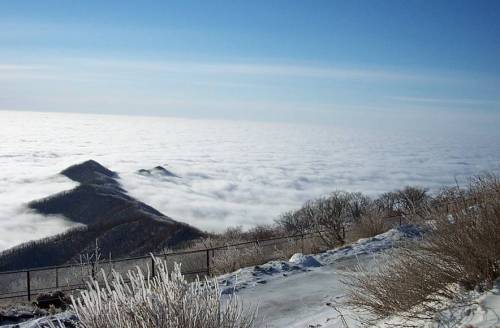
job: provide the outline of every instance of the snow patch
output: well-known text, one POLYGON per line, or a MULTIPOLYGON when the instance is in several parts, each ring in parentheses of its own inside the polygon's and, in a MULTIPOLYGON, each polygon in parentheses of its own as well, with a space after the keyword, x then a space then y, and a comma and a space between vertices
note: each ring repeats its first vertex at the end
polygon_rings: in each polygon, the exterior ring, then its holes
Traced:
POLYGON ((320 267, 321 265, 313 256, 309 255, 305 255, 301 253, 295 253, 289 260, 290 263, 294 263, 303 267, 320 267))

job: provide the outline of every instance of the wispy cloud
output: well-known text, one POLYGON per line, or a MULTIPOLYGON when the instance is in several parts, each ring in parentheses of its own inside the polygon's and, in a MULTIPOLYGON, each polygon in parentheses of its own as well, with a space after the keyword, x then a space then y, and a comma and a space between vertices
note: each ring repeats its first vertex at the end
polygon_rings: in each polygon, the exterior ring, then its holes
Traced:
POLYGON ((39 70, 45 68, 47 68, 42 66, 27 65, 7 64, 0 64, 0 72, 7 71, 18 71, 35 70, 39 70))
POLYGON ((416 103, 420 103, 442 105, 459 105, 468 106, 473 105, 477 106, 478 105, 489 105, 500 106, 500 101, 498 100, 483 99, 467 98, 440 98, 418 97, 406 97, 390 97, 392 99, 405 102, 416 103))
POLYGON ((20 64, 0 64, 0 80, 6 81, 25 80, 43 80, 66 81, 90 81, 89 77, 91 73, 80 73, 52 64, 43 65, 35 64, 26 65, 20 64))
POLYGON ((346 80, 382 80, 397 81, 401 80, 414 81, 451 81, 452 79, 439 75, 425 74, 401 71, 390 69, 382 69, 326 66, 316 65, 292 64, 285 65, 281 64, 257 63, 220 62, 186 61, 140 61, 118 60, 94 59, 81 59, 77 61, 85 66, 113 69, 128 70, 140 70, 158 72, 165 72, 199 74, 224 75, 260 76, 269 77, 289 77, 346 80))
MULTIPOLYGON (((294 79, 314 79, 326 81, 357 81, 397 83, 401 82, 422 83, 446 83, 455 82, 459 79, 431 73, 427 74, 384 68, 375 68, 327 66, 308 64, 276 64, 261 62, 248 63, 244 62, 181 61, 169 60, 159 61, 85 58, 61 58, 55 62, 49 61, 42 64, 0 64, 0 79, 5 80, 11 79, 56 80, 73 80, 112 79, 129 74, 157 77, 165 76, 165 74, 176 74, 192 77, 192 83, 201 83, 193 77, 197 76, 238 78, 261 78, 269 80, 281 78, 294 79)), ((220 81, 213 81, 213 83, 227 83, 220 81)))

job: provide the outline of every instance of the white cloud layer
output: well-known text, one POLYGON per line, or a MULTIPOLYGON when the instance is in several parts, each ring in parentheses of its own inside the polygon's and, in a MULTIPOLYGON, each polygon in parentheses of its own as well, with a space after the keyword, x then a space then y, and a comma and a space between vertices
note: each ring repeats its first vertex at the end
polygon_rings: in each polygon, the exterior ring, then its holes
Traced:
POLYGON ((44 217, 26 210, 25 203, 72 187, 74 183, 56 174, 67 166, 89 159, 94 159, 120 174, 122 183, 131 195, 147 203, 173 218, 207 230, 221 230, 228 226, 241 225, 248 227, 256 223, 271 223, 281 212, 300 206, 304 201, 338 189, 375 194, 408 184, 417 184, 434 188, 479 172, 484 169, 496 169, 500 163, 499 132, 485 134, 469 133, 466 126, 457 127, 455 131, 441 132, 431 135, 393 129, 374 132, 339 129, 331 126, 317 126, 144 117, 46 113, 0 112, 2 127, 0 131, 0 250, 18 243, 63 231, 70 225, 58 217, 44 217), (150 168, 163 164, 180 178, 146 177, 134 173, 139 169, 150 168))

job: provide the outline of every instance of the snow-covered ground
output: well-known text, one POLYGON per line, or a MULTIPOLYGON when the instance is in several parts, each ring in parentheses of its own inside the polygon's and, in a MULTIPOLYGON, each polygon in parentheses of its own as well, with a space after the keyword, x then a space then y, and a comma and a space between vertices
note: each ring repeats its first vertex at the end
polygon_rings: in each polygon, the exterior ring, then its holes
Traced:
MULTIPOLYGON (((350 271, 359 265, 367 269, 377 264, 376 260, 381 259, 384 252, 397 245, 397 243, 411 238, 419 238, 422 231, 412 226, 403 226, 374 237, 360 240, 352 245, 314 255, 295 254, 289 261, 273 261, 260 266, 241 269, 233 273, 221 276, 219 280, 224 287, 224 293, 235 292, 247 306, 258 306, 259 320, 259 327, 316 328, 361 327, 360 320, 367 317, 341 306, 342 300, 345 296, 345 288, 341 281, 350 271)), ((441 327, 456 327, 471 328, 500 327, 500 280, 495 288, 485 293, 470 292, 461 296, 461 303, 450 304, 450 310, 445 312, 434 322, 415 321, 411 323, 416 327, 436 328, 441 327)), ((382 328, 392 327, 403 322, 400 317, 393 317, 379 322, 376 326, 382 328)))
MULTIPOLYGON (((342 327, 341 323, 342 319, 337 311, 331 305, 340 303, 345 294, 344 286, 341 282, 343 276, 360 264, 367 268, 378 255, 394 246, 400 241, 421 236, 421 231, 413 226, 404 226, 399 229, 392 229, 385 233, 374 237, 360 240, 353 244, 315 255, 308 255, 296 254, 288 261, 273 261, 260 266, 244 268, 232 273, 224 275, 219 278, 224 293, 231 293, 235 291, 245 305, 258 306, 260 324, 264 327, 342 327)), ((348 311, 342 311, 351 328, 357 325, 356 315, 348 311)))
MULTIPOLYGON (((359 314, 341 306, 342 300, 345 296, 345 288, 341 281, 343 277, 359 264, 368 269, 377 263, 384 253, 403 241, 421 237, 422 231, 413 226, 404 226, 397 229, 393 229, 372 238, 362 239, 351 245, 314 255, 295 254, 289 261, 272 261, 259 266, 243 268, 234 272, 217 277, 225 295, 236 293, 246 307, 258 306, 258 327, 275 328, 280 327, 295 328, 329 328, 348 327, 353 328, 361 326, 359 314)), ((463 294, 462 303, 450 304, 450 310, 444 312, 435 322, 413 322, 414 327, 426 327, 430 328, 447 327, 477 328, 500 327, 500 280, 493 289, 485 293, 471 292, 463 294)), ((400 317, 393 317, 379 322, 376 327, 387 328, 402 322, 400 317)), ((44 319, 10 327, 36 328, 44 319)), ((66 319, 72 313, 62 313, 59 318, 66 319)))

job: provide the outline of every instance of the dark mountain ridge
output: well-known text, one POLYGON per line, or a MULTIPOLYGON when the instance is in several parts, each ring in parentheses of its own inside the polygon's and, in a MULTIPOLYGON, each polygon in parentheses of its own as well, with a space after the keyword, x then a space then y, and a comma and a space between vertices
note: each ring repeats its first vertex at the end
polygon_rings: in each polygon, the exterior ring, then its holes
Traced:
POLYGON ((136 173, 147 176, 156 175, 166 177, 174 177, 178 178, 180 176, 178 176, 165 168, 162 166, 157 166, 151 169, 141 169, 136 173))
POLYGON ((75 262, 81 254, 91 252, 95 246, 95 240, 98 240, 102 254, 116 258, 145 255, 169 248, 174 248, 181 243, 204 236, 203 232, 187 224, 175 221, 148 205, 129 196, 117 180, 118 174, 106 168, 92 159, 83 163, 72 166, 62 171, 61 174, 79 183, 74 189, 56 194, 43 199, 30 202, 29 207, 44 215, 54 214, 62 215, 71 221, 84 224, 84 227, 78 227, 56 236, 26 243, 0 253, 0 271, 21 269, 30 267, 58 265, 75 262))

